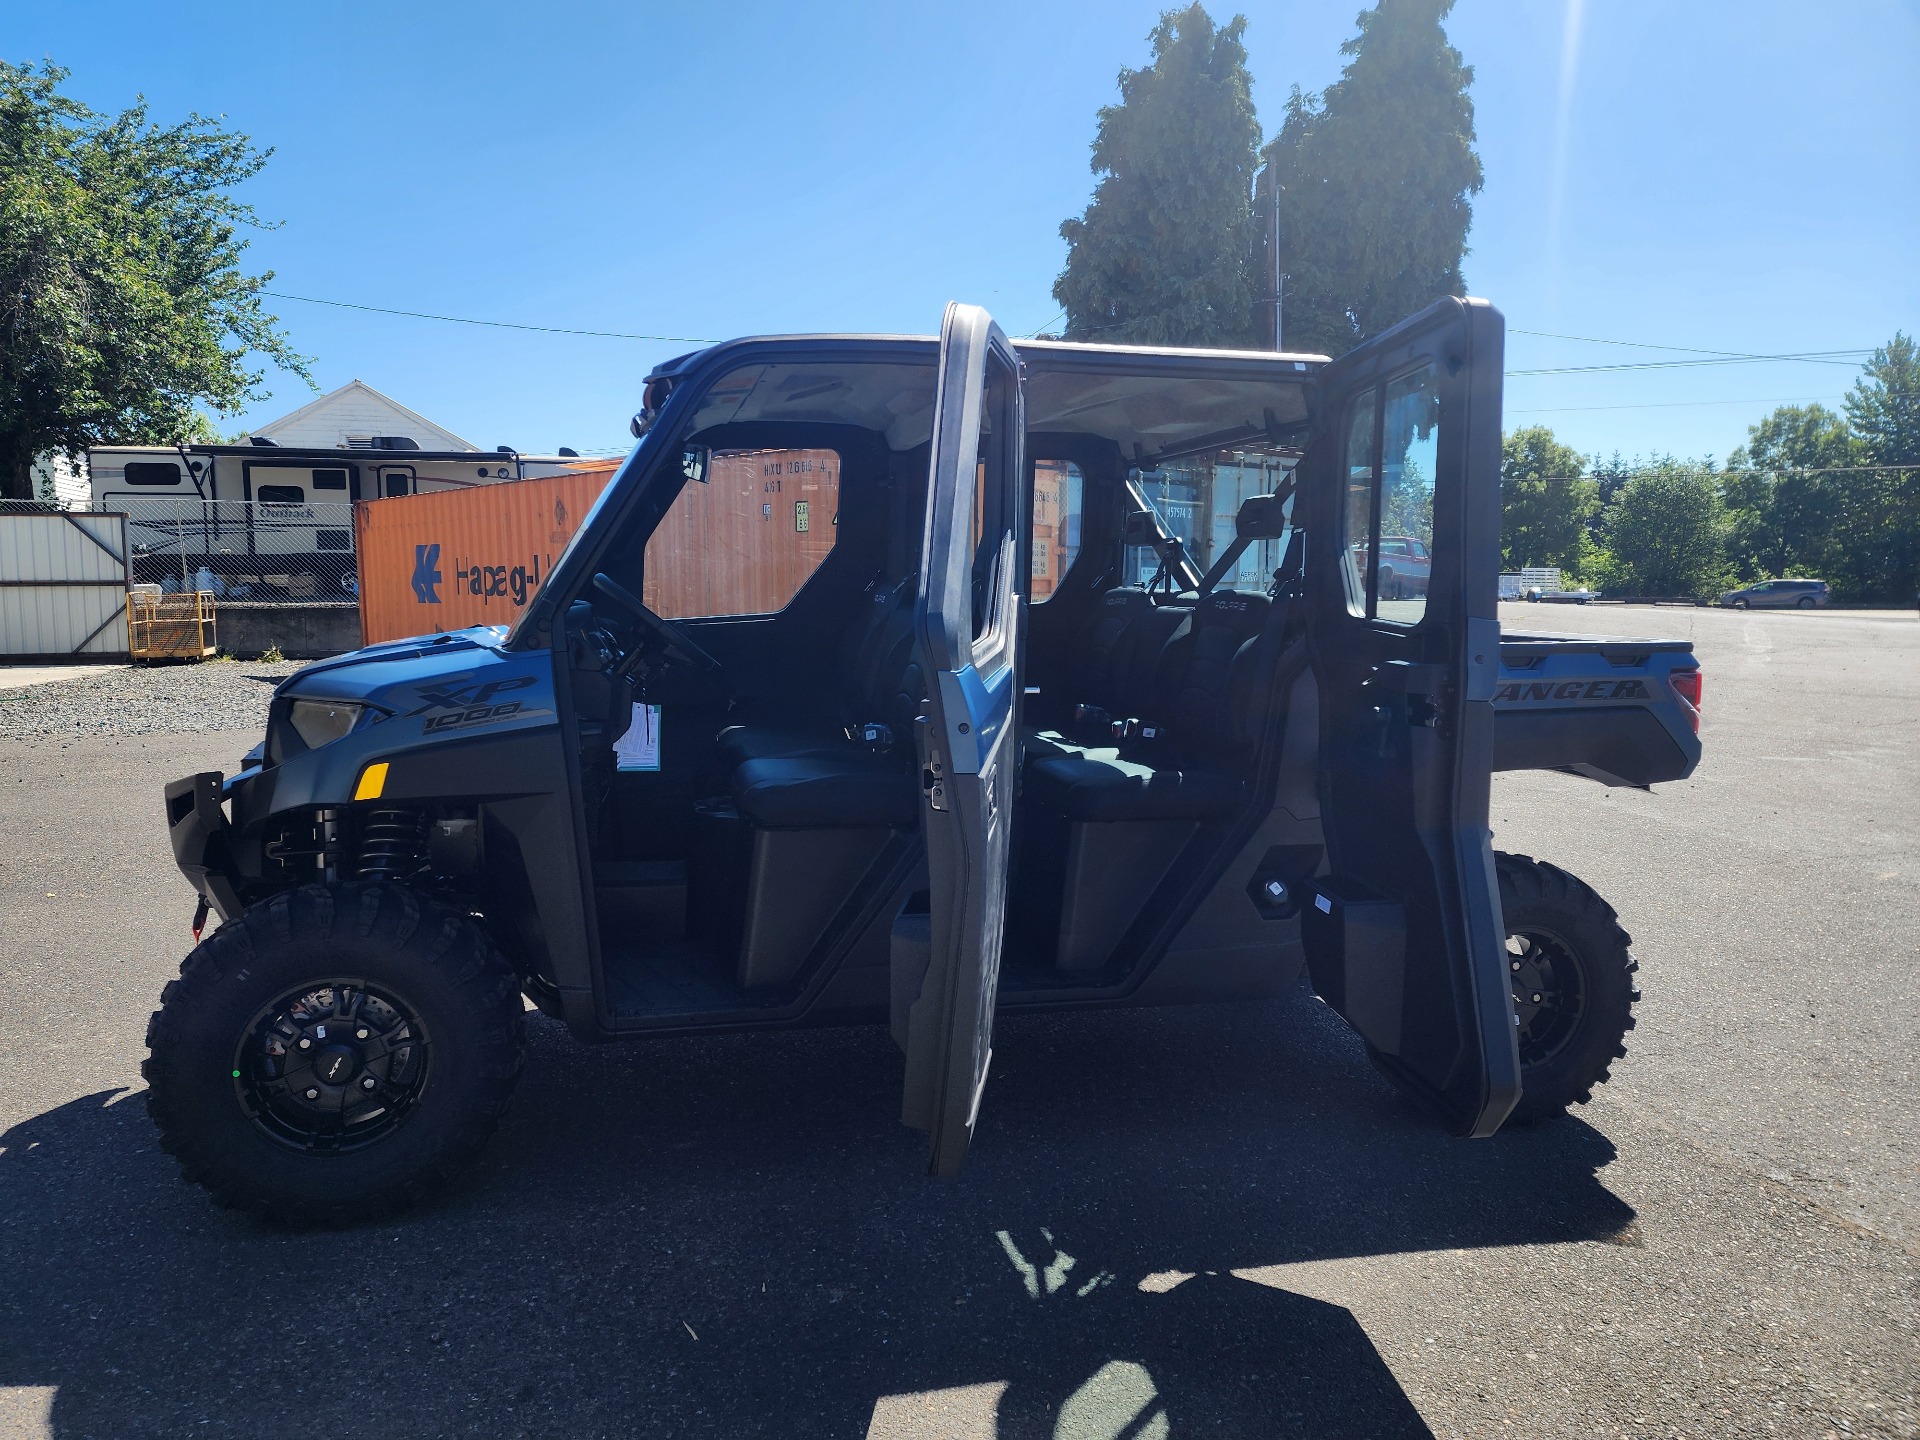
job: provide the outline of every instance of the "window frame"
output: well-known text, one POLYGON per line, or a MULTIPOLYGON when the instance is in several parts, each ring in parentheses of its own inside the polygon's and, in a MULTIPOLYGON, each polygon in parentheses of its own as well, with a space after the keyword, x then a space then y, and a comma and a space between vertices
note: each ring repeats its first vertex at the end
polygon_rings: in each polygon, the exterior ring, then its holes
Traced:
MULTIPOLYGON (((1370 476, 1368 486, 1370 508, 1367 547, 1369 562, 1363 583, 1364 609, 1353 611, 1349 595, 1349 615, 1366 623, 1387 625, 1402 633, 1417 631, 1427 625, 1429 613, 1425 608, 1419 620, 1409 621, 1379 614, 1378 596, 1384 491, 1384 427, 1388 389, 1425 369, 1434 371, 1433 387, 1438 402, 1434 426, 1436 455, 1439 450, 1439 431, 1448 422, 1444 378, 1430 357, 1422 357, 1387 371, 1354 393, 1346 408, 1337 465, 1344 483, 1350 486, 1348 456, 1352 424, 1361 405, 1372 402, 1372 434, 1369 450, 1370 476)), ((1343 492, 1341 513, 1343 554, 1352 555, 1353 539, 1345 528, 1348 519, 1347 496, 1343 492)), ((1423 547, 1421 557, 1430 567, 1434 561, 1433 547, 1408 536, 1423 547)))

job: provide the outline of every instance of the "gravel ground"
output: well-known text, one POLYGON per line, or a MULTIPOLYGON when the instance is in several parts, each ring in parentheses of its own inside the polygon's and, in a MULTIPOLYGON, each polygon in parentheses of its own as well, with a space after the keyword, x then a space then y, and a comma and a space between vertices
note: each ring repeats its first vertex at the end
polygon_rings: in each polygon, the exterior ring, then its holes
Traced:
POLYGON ((1573 1117, 1469 1144, 1444 1137, 1378 1079, 1355 1037, 1315 1002, 1010 1017, 1001 1027, 977 1144, 957 1181, 924 1177, 924 1140, 898 1125, 899 1056, 881 1027, 584 1047, 539 1015, 519 1098, 474 1172, 443 1200, 388 1225, 284 1235, 219 1212, 158 1152, 137 1075, 147 1014, 188 944, 189 892, 173 868, 157 804, 165 780, 230 763, 259 731, 0 742, 0 1254, 0 1437, 254 1436, 285 1416, 332 1434, 857 1437, 880 1440, 1079 1434, 1439 1440, 1920 1437, 1920 1076, 1913 936, 1920 931, 1920 626, 1910 617, 1510 608, 1508 624, 1692 637, 1707 670, 1706 759, 1692 781, 1639 795, 1550 774, 1501 775, 1493 792, 1498 844, 1571 866, 1618 907, 1643 968, 1639 1026, 1612 1082, 1573 1117))
POLYGON ((263 730, 273 687, 308 662, 213 661, 195 665, 135 666, 0 693, 0 739, 25 740, 263 730))

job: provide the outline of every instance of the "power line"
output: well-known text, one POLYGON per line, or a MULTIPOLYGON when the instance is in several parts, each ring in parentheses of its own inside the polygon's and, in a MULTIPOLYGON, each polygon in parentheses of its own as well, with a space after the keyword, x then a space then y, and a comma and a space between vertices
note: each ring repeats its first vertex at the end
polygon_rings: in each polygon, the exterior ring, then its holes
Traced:
POLYGON ((1570 407, 1548 407, 1505 411, 1509 415, 1627 410, 1650 408, 1682 408, 1729 405, 1840 403, 1845 397, 1822 396, 1818 397, 1785 397, 1754 399, 1739 399, 1674 402, 1649 402, 1638 404, 1570 407))
POLYGON ((1765 355, 1737 356, 1688 360, 1629 362, 1597 365, 1510 370, 1504 372, 1507 377, 1537 377, 1557 375, 1644 371, 1757 363, 1790 362, 1836 364, 1857 368, 1858 360, 1841 358, 1869 355, 1872 351, 1863 349, 1765 355))
MULTIPOLYGON (((1683 465, 1676 468, 1686 473, 1706 474, 1718 477, 1761 475, 1783 477, 1796 475, 1890 473, 1920 471, 1920 464, 1893 464, 1889 465, 1852 465, 1821 467, 1784 467, 1725 469, 1683 465)), ((1503 481, 1511 479, 1551 484, 1565 484, 1597 479, 1595 474, 1502 477, 1503 481)), ((1636 465, 1627 468, 1643 468, 1636 465)))
POLYGON ((259 293, 281 299, 366 312, 493 328, 502 328, 540 333, 661 342, 704 344, 717 343, 708 338, 601 331, 486 320, 375 306, 266 290, 259 293))
POLYGON ((1545 338, 1636 348, 1654 349, 1726 358, 1757 358, 1749 352, 1740 352, 1644 342, 1615 340, 1538 331, 1509 327, 1509 333, 1545 338))

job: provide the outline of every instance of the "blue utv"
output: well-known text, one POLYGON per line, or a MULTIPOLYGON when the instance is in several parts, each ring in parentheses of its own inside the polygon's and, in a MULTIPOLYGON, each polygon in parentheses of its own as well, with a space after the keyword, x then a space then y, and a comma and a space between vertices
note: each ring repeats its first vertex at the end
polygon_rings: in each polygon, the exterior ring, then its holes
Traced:
POLYGON ((636 448, 512 627, 421 636, 306 667, 276 692, 264 741, 231 777, 204 772, 166 787, 171 844, 212 930, 167 987, 149 1029, 149 1105, 165 1146, 218 1201, 284 1223, 345 1223, 388 1212, 437 1188, 485 1143, 515 1088, 530 1002, 586 1041, 853 1022, 888 1024, 902 1053, 902 1120, 927 1132, 932 1171, 955 1173, 978 1125, 997 1010, 1255 1000, 1311 988, 1352 1026, 1391 1081, 1461 1137, 1559 1113, 1605 1079, 1632 1022, 1634 962, 1612 909, 1564 870, 1492 849, 1488 797, 1496 768, 1554 768, 1639 787, 1688 775, 1698 760, 1699 671, 1686 643, 1501 634, 1496 610, 1503 321, 1485 302, 1445 300, 1342 357, 1009 341, 981 309, 949 306, 939 338, 823 336, 741 339, 664 363, 646 380, 636 448), (1382 585, 1382 536, 1430 557, 1425 585, 1382 585))

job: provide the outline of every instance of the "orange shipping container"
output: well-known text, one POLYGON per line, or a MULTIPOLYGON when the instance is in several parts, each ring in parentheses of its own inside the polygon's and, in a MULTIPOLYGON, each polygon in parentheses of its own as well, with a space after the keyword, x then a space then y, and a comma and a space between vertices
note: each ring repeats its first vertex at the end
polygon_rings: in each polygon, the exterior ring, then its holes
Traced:
POLYGON ((356 554, 363 635, 367 644, 471 626, 510 624, 541 584, 621 461, 610 460, 563 474, 359 503, 355 508, 356 554))

